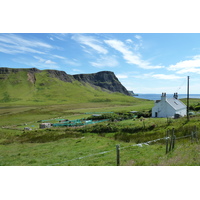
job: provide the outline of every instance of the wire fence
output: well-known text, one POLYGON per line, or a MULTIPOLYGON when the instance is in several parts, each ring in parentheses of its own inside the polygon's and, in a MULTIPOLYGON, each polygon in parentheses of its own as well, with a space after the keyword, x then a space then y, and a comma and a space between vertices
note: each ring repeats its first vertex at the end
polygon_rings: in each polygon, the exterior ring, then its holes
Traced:
MULTIPOLYGON (((117 150, 115 149, 112 150, 104 151, 92 154, 91 154, 84 156, 71 159, 60 162, 59 162, 49 165, 50 166, 58 165, 66 163, 72 161, 79 160, 90 157, 99 155, 104 154, 106 154, 117 150)), ((121 150, 132 147, 142 147, 144 145, 148 145, 152 143, 156 142, 160 140, 166 139, 166 137, 162 138, 161 138, 145 142, 131 145, 123 147, 119 147, 120 151, 121 150)))
POLYGON ((175 146, 176 141, 180 139, 188 138, 189 137, 191 138, 191 142, 195 142, 194 141, 198 142, 198 133, 197 128, 195 125, 191 131, 190 132, 192 133, 184 136, 176 137, 175 133, 175 129, 174 128, 170 130, 167 130, 166 135, 166 137, 169 139, 166 139, 166 154, 173 150, 175 146))
POLYGON ((136 144, 128 145, 129 146, 120 147, 120 145, 116 145, 116 149, 109 150, 96 153, 87 155, 85 156, 78 157, 71 159, 66 160, 49 165, 49 166, 53 166, 63 164, 72 161, 79 160, 94 156, 105 154, 116 151, 116 165, 119 166, 120 164, 120 151, 131 147, 143 147, 143 145, 147 146, 153 143, 155 143, 162 140, 166 141, 166 153, 168 153, 174 149, 176 140, 182 139, 190 137, 192 142, 195 141, 199 142, 198 141, 198 132, 196 126, 195 126, 191 132, 192 133, 184 136, 176 137, 174 133, 175 133, 175 129, 167 130, 166 135, 166 137, 156 139, 145 142, 140 143, 136 144))

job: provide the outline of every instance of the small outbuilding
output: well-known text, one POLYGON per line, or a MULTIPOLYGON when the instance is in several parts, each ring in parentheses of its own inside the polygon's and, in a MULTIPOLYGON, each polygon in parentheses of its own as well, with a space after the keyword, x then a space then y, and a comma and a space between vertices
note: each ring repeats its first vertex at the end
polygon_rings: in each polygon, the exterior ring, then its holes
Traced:
POLYGON ((152 109, 152 117, 164 118, 167 117, 176 118, 185 116, 187 112, 187 106, 182 102, 178 99, 178 94, 176 93, 175 92, 173 98, 168 98, 166 97, 166 93, 162 93, 161 100, 156 100, 155 103, 154 107, 152 109))
POLYGON ((46 128, 51 128, 51 123, 42 123, 40 124, 39 125, 40 130, 41 129, 46 128))

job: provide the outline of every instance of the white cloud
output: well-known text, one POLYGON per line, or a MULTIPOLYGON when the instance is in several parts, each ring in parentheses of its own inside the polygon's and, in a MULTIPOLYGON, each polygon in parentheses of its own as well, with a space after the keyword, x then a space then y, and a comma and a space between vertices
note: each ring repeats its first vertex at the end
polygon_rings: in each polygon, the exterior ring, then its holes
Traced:
POLYGON ((148 79, 152 78, 166 80, 175 80, 184 78, 186 77, 177 76, 173 74, 168 75, 164 74, 155 74, 152 72, 150 73, 143 74, 137 75, 133 75, 132 77, 140 79, 148 79))
POLYGON ((50 40, 51 39, 53 41, 57 39, 57 40, 64 41, 66 40, 66 37, 67 33, 55 33, 51 34, 50 40))
POLYGON ((51 60, 49 60, 36 56, 32 56, 40 62, 41 63, 48 64, 49 65, 53 65, 57 63, 51 60))
POLYGON ((45 63, 46 64, 57 64, 55 62, 50 60, 46 60, 45 63))
POLYGON ((141 40, 143 38, 139 35, 135 35, 135 38, 139 40, 141 40))
POLYGON ((193 73, 200 74, 200 68, 187 68, 180 70, 175 73, 179 74, 184 74, 193 73))
POLYGON ((125 79, 129 77, 126 75, 120 74, 116 74, 116 77, 118 78, 125 79))
POLYGON ((36 50, 32 48, 21 45, 16 45, 16 46, 11 44, 1 43, 0 44, 0 50, 2 53, 15 54, 21 53, 25 53, 29 52, 30 53, 45 54, 44 52, 36 50))
POLYGON ((33 56, 34 58, 38 60, 38 61, 43 63, 43 62, 47 61, 46 60, 42 58, 37 56, 33 56))
POLYGON ((40 69, 55 69, 59 70, 61 68, 55 64, 57 63, 50 63, 49 61, 39 57, 33 57, 39 61, 37 61, 33 60, 33 61, 29 59, 21 57, 16 57, 18 58, 11 59, 15 62, 23 64, 29 66, 27 67, 32 67, 40 69), (47 63, 45 62, 48 61, 47 63))
POLYGON ((5 35, 0 35, 0 41, 6 43, 16 45, 27 46, 34 47, 38 47, 53 48, 52 46, 46 43, 35 40, 29 40, 25 39, 18 35, 12 34, 3 34, 5 35))
POLYGON ((200 71, 200 55, 195 55, 197 56, 193 56, 192 59, 188 60, 181 61, 173 65, 170 65, 168 68, 168 70, 175 71, 177 71, 175 72, 179 74, 190 73, 188 72, 194 73, 198 73, 199 75, 200 71))
POLYGON ((14 54, 21 53, 21 51, 19 50, 14 49, 16 50, 12 49, 11 49, 3 47, 2 46, 0 43, 0 52, 8 54, 14 54))
POLYGON ((46 43, 36 40, 25 39, 18 35, 12 34, 0 34, 0 51, 4 53, 12 54, 25 53, 30 53, 45 54, 44 51, 40 51, 43 50, 51 49, 54 48, 50 45, 46 43), (38 50, 39 49, 41 50, 38 50))
POLYGON ((111 56, 102 56, 95 62, 90 62, 90 63, 92 66, 101 68, 104 67, 114 67, 119 65, 119 64, 115 57, 111 56))
POLYGON ((52 55, 53 57, 61 59, 65 59, 65 57, 57 55, 52 55))
POLYGON ((72 36, 72 39, 79 43, 81 43, 83 45, 89 46, 91 48, 101 54, 106 54, 108 53, 107 49, 103 47, 101 42, 93 37, 92 36, 88 36, 79 34, 76 34, 72 36))
POLYGON ((65 57, 57 55, 50 55, 55 58, 61 59, 61 60, 63 63, 75 66, 80 66, 80 63, 75 59, 71 60, 65 57))
POLYGON ((125 59, 127 63, 132 64, 138 65, 138 67, 145 69, 155 69, 162 68, 165 66, 155 65, 157 66, 150 65, 150 63, 146 61, 144 61, 141 59, 139 54, 134 53, 131 51, 129 49, 124 43, 118 40, 104 40, 105 43, 109 45, 113 48, 117 50, 123 54, 123 58, 125 59))
POLYGON ((132 43, 134 42, 130 39, 127 39, 126 42, 128 43, 132 43))
POLYGON ((152 75, 153 78, 160 79, 169 80, 173 80, 185 78, 186 77, 183 77, 177 76, 173 74, 169 75, 163 74, 156 74, 152 75))

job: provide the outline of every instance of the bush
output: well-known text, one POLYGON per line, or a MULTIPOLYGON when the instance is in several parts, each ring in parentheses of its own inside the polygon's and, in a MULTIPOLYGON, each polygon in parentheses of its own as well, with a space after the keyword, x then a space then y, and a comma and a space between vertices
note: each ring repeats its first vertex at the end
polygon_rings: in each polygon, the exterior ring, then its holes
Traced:
POLYGON ((44 130, 39 130, 27 132, 24 134, 18 137, 18 142, 25 143, 23 142, 38 143, 43 143, 55 141, 65 138, 75 138, 82 137, 82 135, 81 133, 76 131, 77 130, 68 129, 61 131, 50 129, 46 129, 44 130))
POLYGON ((102 133, 109 133, 118 131, 118 129, 115 125, 114 123, 109 123, 107 124, 97 124, 91 127, 91 132, 96 133, 98 133, 102 135, 102 133))
POLYGON ((198 106, 195 106, 195 111, 199 111, 200 109, 200 105, 196 105, 198 106))
POLYGON ((138 118, 142 117, 147 118, 151 117, 152 113, 151 115, 151 110, 147 111, 142 111, 137 113, 138 118))

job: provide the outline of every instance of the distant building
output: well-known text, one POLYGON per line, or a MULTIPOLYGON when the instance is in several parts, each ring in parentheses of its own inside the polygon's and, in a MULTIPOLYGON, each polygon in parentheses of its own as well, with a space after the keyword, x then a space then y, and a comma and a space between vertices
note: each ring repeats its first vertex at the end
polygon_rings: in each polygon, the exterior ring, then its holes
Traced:
POLYGON ((41 129, 46 128, 51 128, 51 123, 42 123, 40 124, 39 125, 40 130, 41 129))
POLYGON ((178 94, 176 93, 175 92, 173 98, 168 98, 166 97, 166 93, 162 93, 161 100, 157 100, 155 101, 155 105, 152 109, 152 117, 164 118, 167 117, 172 117, 176 118, 185 116, 187 112, 187 108, 185 104, 179 100, 178 99, 178 94))

